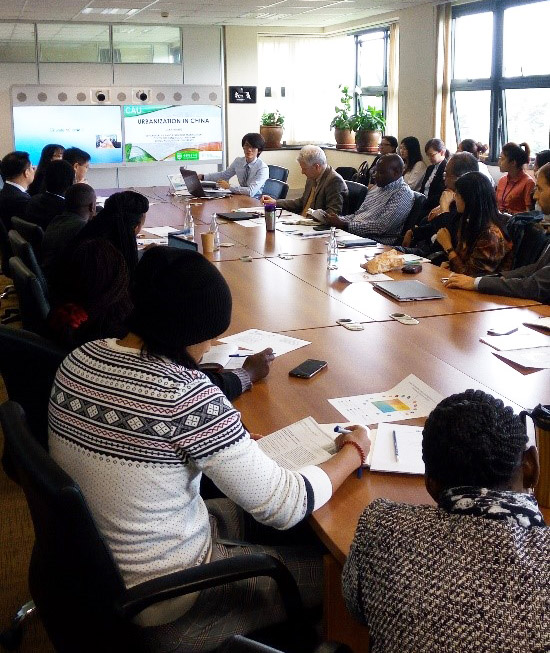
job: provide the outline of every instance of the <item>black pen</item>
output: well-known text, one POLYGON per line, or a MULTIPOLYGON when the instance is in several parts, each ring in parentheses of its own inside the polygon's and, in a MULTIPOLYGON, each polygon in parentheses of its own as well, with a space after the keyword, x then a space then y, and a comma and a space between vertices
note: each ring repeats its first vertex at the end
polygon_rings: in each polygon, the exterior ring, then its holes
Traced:
POLYGON ((398 464, 399 462, 399 456, 397 440, 396 436, 396 432, 394 429, 392 432, 393 436, 393 440, 395 459, 398 464))

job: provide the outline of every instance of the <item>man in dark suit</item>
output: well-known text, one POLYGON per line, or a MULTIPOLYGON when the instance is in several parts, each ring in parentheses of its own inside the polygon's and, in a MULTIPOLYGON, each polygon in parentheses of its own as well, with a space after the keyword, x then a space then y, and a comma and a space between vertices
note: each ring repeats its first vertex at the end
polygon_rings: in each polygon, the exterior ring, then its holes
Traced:
POLYGON ((449 154, 444 143, 441 139, 433 138, 426 143, 425 152, 429 159, 431 164, 427 169, 421 185, 420 192, 427 196, 427 200, 424 206, 424 211, 426 215, 434 208, 439 205, 441 196, 445 188, 445 183, 444 174, 449 154))
POLYGON ((30 222, 37 224, 45 230, 53 218, 62 213, 65 207, 65 194, 70 187, 74 184, 75 178, 75 173, 73 168, 69 162, 62 160, 55 160, 48 164, 45 173, 45 185, 46 191, 33 196, 27 206, 26 219, 30 222))
POLYGON ((0 192, 0 218, 4 223, 7 230, 11 229, 11 219, 13 216, 25 218, 26 213, 26 208, 30 198, 27 189, 34 178, 34 170, 27 152, 15 151, 6 155, 1 162, 1 171, 4 182, 4 186, 0 192))

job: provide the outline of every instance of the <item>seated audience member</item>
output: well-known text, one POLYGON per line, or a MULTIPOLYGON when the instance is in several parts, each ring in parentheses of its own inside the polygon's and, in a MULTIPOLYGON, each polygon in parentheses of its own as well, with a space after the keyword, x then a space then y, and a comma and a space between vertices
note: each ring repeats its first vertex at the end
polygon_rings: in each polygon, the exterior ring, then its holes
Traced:
POLYGON ((545 164, 550 162, 550 150, 542 150, 535 155, 535 160, 533 168, 533 171, 536 177, 539 170, 545 164))
POLYGON ((292 212, 306 216, 309 209, 315 210, 320 209, 337 213, 341 213, 347 199, 348 192, 346 184, 342 177, 327 164, 326 156, 322 149, 313 145, 306 145, 301 150, 297 159, 303 175, 307 178, 305 190, 301 198, 293 199, 276 200, 264 194, 261 199, 263 203, 276 203, 277 206, 292 212))
POLYGON ((228 190, 232 193, 252 196, 257 198, 261 196, 265 182, 269 176, 269 169, 266 163, 259 158, 265 146, 265 141, 259 133, 249 133, 242 137, 242 145, 244 156, 236 158, 230 166, 225 171, 200 175, 199 178, 209 181, 216 181, 219 187, 228 190), (237 177, 238 185, 232 187, 228 182, 233 176, 237 177))
POLYGON ((47 167, 52 161, 60 160, 63 158, 64 146, 57 144, 47 144, 42 150, 38 165, 37 165, 33 182, 29 185, 28 189, 29 195, 33 196, 37 194, 45 191, 45 171, 47 167))
POLYGON ((68 248, 63 261, 63 274, 56 285, 55 303, 48 317, 48 325, 52 338, 69 350, 93 340, 108 337, 123 337, 129 332, 124 323, 132 309, 129 291, 129 277, 124 259, 120 253, 109 241, 102 239, 84 241, 73 248, 68 248))
POLYGON ((395 137, 383 135, 378 146, 378 153, 369 167, 367 161, 361 164, 359 171, 352 178, 352 180, 369 186, 369 189, 376 187, 373 176, 376 165, 381 156, 388 154, 392 154, 396 153, 398 145, 398 141, 395 137), (366 166, 366 173, 363 171, 366 166))
POLYGON ((65 205, 65 194, 70 187, 74 184, 75 176, 73 168, 67 161, 59 160, 55 160, 48 165, 44 174, 45 191, 37 194, 33 196, 28 204, 25 218, 30 222, 37 224, 45 230, 53 218, 62 213, 65 205))
MULTIPOLYGON (((535 300, 546 304, 550 304, 550 242, 536 263, 504 272, 499 277, 493 276, 486 276, 474 278, 463 274, 451 274, 449 279, 446 283, 447 287, 481 292, 484 293, 517 297, 535 300)), ((550 214, 550 162, 541 167, 538 173, 534 196, 544 213, 550 214)))
POLYGON ((501 172, 507 173, 498 181, 496 193, 499 211, 512 214, 529 211, 532 205, 532 195, 535 183, 533 179, 525 172, 524 167, 529 161, 530 148, 525 142, 519 145, 512 143, 507 143, 502 149, 499 159, 499 167, 501 172))
POLYGON ((488 179, 481 172, 471 172, 457 179, 455 185, 455 197, 456 209, 459 217, 456 246, 449 231, 445 226, 437 232, 437 240, 448 256, 448 266, 452 271, 469 275, 482 275, 510 269, 513 261, 512 252, 513 244, 506 232, 504 221, 500 218, 496 205, 495 193, 488 179))
POLYGON ((68 161, 74 169, 75 173, 75 183, 86 183, 86 176, 89 169, 91 156, 86 152, 76 147, 72 147, 65 150, 63 154, 63 160, 68 161))
POLYGON ((412 230, 408 230, 403 239, 402 250, 406 252, 426 256, 442 251, 435 237, 438 230, 445 227, 449 230, 453 239, 456 235, 457 226, 455 196, 455 184, 458 178, 470 172, 478 172, 478 160, 469 153, 463 152, 454 154, 447 163, 444 175, 445 189, 440 198, 440 204, 436 207, 412 230))
POLYGON ((491 182, 494 187, 495 185, 495 181, 486 164, 480 160, 480 155, 486 153, 489 147, 471 139, 464 139, 458 144, 457 152, 468 152, 474 155, 477 160, 478 160, 479 172, 483 173, 491 182))
POLYGON ((149 200, 140 193, 133 191, 124 191, 112 194, 105 202, 104 208, 93 221, 89 222, 78 235, 78 242, 89 239, 102 238, 109 240, 124 257, 130 275, 131 277, 138 261, 138 253, 136 237, 142 229, 149 206, 149 200))
POLYGON ((431 164, 427 169, 421 184, 420 192, 425 195, 427 199, 424 208, 426 215, 432 209, 439 205, 440 198, 445 188, 445 183, 444 174, 449 154, 444 143, 441 139, 429 139, 425 146, 425 152, 431 164))
MULTIPOLYGON (((131 290, 134 309, 129 320, 130 332, 123 339, 98 340, 79 347, 64 360, 57 373, 49 407, 49 453, 79 485, 127 587, 164 575, 229 557, 267 551, 283 561, 295 575, 306 606, 319 605, 322 595, 322 556, 318 547, 308 542, 302 545, 270 546, 272 529, 263 529, 259 543, 251 525, 254 520, 278 530, 290 529, 323 504, 365 457, 371 445, 365 430, 358 426, 338 441, 339 450, 328 462, 296 471, 286 470, 264 454, 241 424, 239 413, 197 367, 202 356, 230 324, 232 299, 229 287, 216 267, 197 252, 159 246, 145 252, 136 270, 131 290), (227 498, 204 502, 198 491, 203 472, 226 494, 227 498), (226 540, 247 540, 243 546, 231 546, 226 540), (117 420, 106 419, 104 415, 117 414, 117 420)), ((234 632, 242 634, 285 619, 278 592, 273 582, 253 579, 170 600, 141 612, 137 620, 143 627, 170 623, 169 629, 142 630, 145 645, 149 634, 158 639, 164 633, 173 645, 177 632, 178 650, 213 650, 234 632)))
POLYGON ((541 651, 547 649, 550 621, 550 533, 531 491, 538 479, 539 465, 535 446, 529 447, 525 426, 510 406, 479 390, 467 390, 443 400, 431 413, 424 426, 422 443, 426 488, 437 505, 409 505, 378 498, 361 515, 342 577, 344 599, 348 609, 360 622, 369 626, 371 653, 401 653, 405 651, 460 653, 470 652, 541 651))
POLYGON ((383 244, 393 245, 400 242, 403 225, 412 207, 414 199, 413 192, 405 182, 403 178, 403 162, 398 154, 389 154, 381 157, 376 166, 374 178, 376 183, 376 188, 368 192, 363 202, 355 214, 340 217, 328 211, 325 216, 326 222, 332 226, 339 227, 359 236, 372 238, 383 244))
POLYGON ((45 274, 49 281, 53 281, 55 276, 55 268, 61 259, 66 247, 72 244, 78 233, 82 230, 89 220, 95 216, 96 210, 96 194, 92 187, 85 184, 75 184, 68 189, 65 195, 65 207, 63 213, 54 218, 46 228, 42 245, 42 266, 45 274))
POLYGON ((27 152, 19 151, 15 151, 5 155, 0 164, 1 173, 4 180, 4 185, 0 192, 0 218, 8 231, 11 229, 11 217, 17 217, 24 218, 26 213, 27 206, 30 200, 30 196, 27 191, 28 187, 34 178, 34 169, 31 163, 27 152))
POLYGON ((411 136, 403 139, 400 144, 399 153, 405 164, 403 176, 406 182, 412 190, 419 192, 427 169, 422 157, 419 140, 415 137, 411 136))

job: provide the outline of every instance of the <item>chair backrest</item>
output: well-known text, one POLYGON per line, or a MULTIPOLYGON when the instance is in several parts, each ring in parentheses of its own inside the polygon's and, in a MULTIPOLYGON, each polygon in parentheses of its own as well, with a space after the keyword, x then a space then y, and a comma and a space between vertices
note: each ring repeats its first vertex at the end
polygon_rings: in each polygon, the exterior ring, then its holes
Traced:
POLYGON ((533 212, 526 212, 517 214, 510 216, 506 224, 507 232, 514 245, 514 258, 512 267, 515 268, 535 263, 540 257, 547 244, 550 237, 544 231, 539 224, 542 219, 542 214, 533 212))
POLYGON ((41 285, 46 298, 48 298, 48 285, 45 277, 35 255, 34 248, 18 231, 11 229, 8 233, 8 235, 14 256, 19 257, 28 268, 35 274, 41 285))
POLYGON ((366 197, 368 191, 368 187, 362 184, 347 180, 345 181, 348 190, 347 211, 344 206, 345 214, 351 214, 357 211, 366 197))
POLYGON ((268 165, 269 171, 269 178, 279 180, 283 182, 287 181, 289 173, 288 169, 280 166, 274 165, 268 165))
POLYGON ((41 286, 40 282, 35 274, 23 263, 19 257, 12 257, 10 260, 10 273, 18 296, 20 312, 23 328, 36 333, 41 333, 45 331, 46 320, 50 310, 50 306, 41 286))
POLYGON ((44 236, 44 230, 38 225, 18 217, 13 217, 11 223, 12 229, 16 230, 24 239, 30 243, 33 248, 37 260, 41 260, 41 253, 42 243, 44 236))
POLYGON ((289 188, 288 184, 282 181, 275 179, 267 179, 264 185, 263 193, 275 199, 285 199, 288 193, 289 188))
POLYGON ((5 225, 3 220, 0 219, 0 247, 1 267, 1 271, 3 275, 7 277, 12 277, 9 269, 9 259, 13 256, 13 252, 9 240, 8 231, 5 225))
POLYGON ((414 191, 413 190, 414 198, 412 207, 404 223, 402 230, 402 236, 410 229, 411 229, 418 224, 425 213, 424 208, 427 198, 424 194, 414 191))
POLYGON ((47 449, 47 415, 49 398, 56 371, 64 357, 69 353, 66 349, 49 340, 29 331, 0 326, 0 373, 3 378, 9 399, 20 404, 25 411, 29 425, 33 434, 43 447, 47 449))
POLYGON ((56 650, 61 653, 79 651, 125 651, 130 649, 116 641, 124 628, 124 622, 117 614, 114 606, 125 590, 119 571, 103 539, 97 529, 85 500, 78 486, 57 464, 39 444, 30 432, 20 405, 10 401, 0 406, 0 421, 9 453, 28 504, 35 532, 35 542, 29 572, 29 586, 47 632, 56 650))
POLYGON ((335 170, 344 180, 348 180, 351 181, 353 176, 353 175, 357 173, 357 169, 353 167, 345 166, 340 166, 335 169, 335 170))

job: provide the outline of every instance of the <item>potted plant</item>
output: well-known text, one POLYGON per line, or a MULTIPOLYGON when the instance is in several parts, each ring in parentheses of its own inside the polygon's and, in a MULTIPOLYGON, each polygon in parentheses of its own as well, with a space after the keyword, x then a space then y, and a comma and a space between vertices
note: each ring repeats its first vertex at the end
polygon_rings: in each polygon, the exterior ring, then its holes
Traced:
POLYGON ((382 110, 379 110, 369 105, 366 109, 360 109, 358 113, 351 117, 350 124, 352 128, 356 133, 355 136, 356 148, 358 152, 374 153, 378 153, 378 145, 380 141, 382 132, 385 128, 386 122, 382 110))
POLYGON ((266 144, 266 148, 280 148, 283 131, 284 118, 280 113, 278 109, 273 112, 264 112, 261 118, 260 132, 264 139, 266 144))
POLYGON ((329 127, 334 128, 334 133, 337 149, 355 149, 355 138, 349 121, 352 117, 351 110, 351 104, 353 100, 353 96, 349 92, 349 88, 346 86, 339 85, 342 95, 340 101, 343 106, 335 106, 335 115, 329 127))

